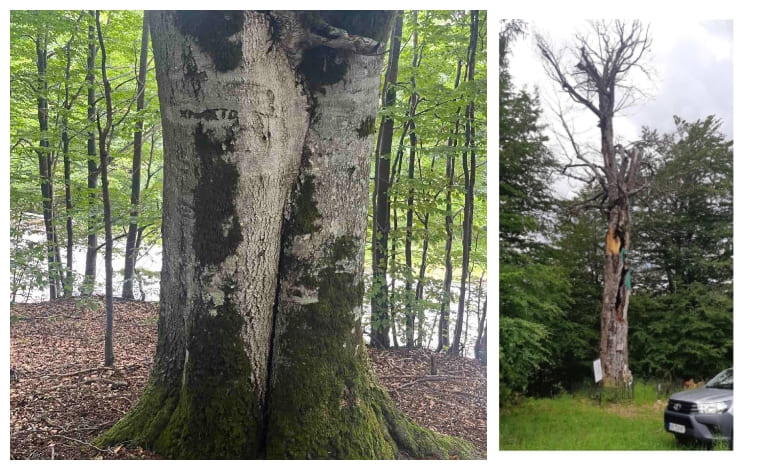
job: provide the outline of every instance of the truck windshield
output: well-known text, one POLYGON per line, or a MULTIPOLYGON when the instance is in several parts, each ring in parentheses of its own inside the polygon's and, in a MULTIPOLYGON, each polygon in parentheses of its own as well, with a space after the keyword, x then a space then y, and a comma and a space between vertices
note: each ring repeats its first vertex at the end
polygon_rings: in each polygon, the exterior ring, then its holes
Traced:
POLYGON ((726 369, 717 375, 706 384, 706 388, 729 389, 733 389, 733 369, 726 369))

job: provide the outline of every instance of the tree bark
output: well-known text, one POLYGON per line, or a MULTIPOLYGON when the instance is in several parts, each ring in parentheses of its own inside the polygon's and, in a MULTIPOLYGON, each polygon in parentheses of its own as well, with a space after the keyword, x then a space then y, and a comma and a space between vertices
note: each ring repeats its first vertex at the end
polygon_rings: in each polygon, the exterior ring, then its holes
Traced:
POLYGON ((70 131, 68 126, 71 109, 82 88, 80 87, 75 94, 71 96, 70 86, 72 59, 72 44, 84 14, 83 10, 77 19, 74 31, 65 46, 66 63, 65 71, 63 109, 62 130, 62 141, 64 173, 66 215, 66 267, 63 285, 64 297, 72 297, 74 279, 73 274, 73 251, 74 245, 73 222, 73 207, 71 185, 71 178, 70 131))
MULTIPOLYGON (((461 273, 461 283, 457 318, 453 338, 452 346, 448 351, 450 355, 459 355, 461 351, 461 335, 463 326, 466 286, 470 260, 473 219, 474 193, 476 166, 476 151, 474 147, 475 132, 474 125, 474 101, 470 100, 466 110, 465 139, 465 149, 462 155, 462 164, 464 172, 464 188, 465 192, 462 231, 462 245, 463 251, 461 273)), ((467 63, 467 81, 473 82, 476 62, 476 53, 479 23, 479 11, 471 10, 471 18, 469 52, 467 63)))
POLYGON ((475 358, 479 360, 483 365, 487 365, 487 331, 486 324, 487 302, 487 298, 483 305, 483 312, 478 325, 478 332, 475 344, 475 358))
POLYGON ((470 454, 462 442, 436 435, 412 424, 395 409, 370 372, 360 329, 363 257, 367 222, 370 133, 364 132, 375 121, 382 55, 378 55, 393 19, 390 12, 149 12, 162 114, 165 155, 162 281, 158 346, 151 377, 139 405, 98 441, 103 444, 128 440, 174 458, 393 458, 403 452, 413 457, 470 454))
POLYGON ((56 236, 53 218, 53 200, 52 159, 49 137, 48 72, 49 44, 49 30, 37 31, 35 40, 36 46, 37 84, 37 115, 40 135, 39 142, 39 147, 36 151, 38 156, 40 188, 47 248, 47 268, 50 300, 56 299, 59 294, 59 269, 57 265, 57 253, 59 249, 56 242, 56 236))
MULTIPOLYGON (((124 269, 124 277, 122 289, 122 298, 131 300, 134 298, 133 291, 133 278, 135 273, 136 247, 138 224, 137 220, 139 213, 138 207, 140 196, 141 164, 143 143, 142 139, 144 123, 140 116, 136 121, 136 128, 133 138, 133 155, 132 170, 130 222, 126 243, 124 269)), ((143 112, 147 69, 147 60, 149 29, 148 22, 148 13, 144 12, 139 70, 136 93, 137 97, 136 110, 139 114, 143 112)))
MULTIPOLYGON (((453 225, 452 202, 452 189, 454 185, 454 155, 448 152, 446 167, 447 186, 445 191, 445 231, 446 235, 445 242, 445 270, 442 295, 442 301, 439 314, 438 344, 437 353, 449 347, 449 322, 452 279, 453 268, 452 261, 453 225)), ((456 116, 453 134, 448 138, 447 147, 454 150, 457 146, 457 136, 459 132, 460 114, 460 106, 456 111, 456 116)), ((454 90, 459 87, 462 65, 462 61, 458 60, 454 90)))
MULTIPOLYGON (((390 235, 390 206, 389 193, 392 183, 390 176, 390 159, 392 147, 394 120, 392 116, 383 116, 377 140, 373 200, 372 261, 372 270, 374 293, 371 300, 371 347, 388 348, 390 344, 389 332, 390 328, 390 320, 388 310, 388 289, 387 276, 388 254, 388 239, 390 235)), ((384 109, 392 109, 396 100, 396 86, 398 71, 398 62, 400 55, 400 45, 403 33, 403 12, 398 12, 391 37, 391 47, 384 84, 385 88, 382 105, 384 109)))
POLYGON ((108 174, 109 157, 113 125, 112 91, 107 74, 106 67, 107 56, 100 21, 100 10, 95 10, 95 22, 101 53, 101 68, 103 84, 104 98, 106 109, 106 119, 102 130, 98 120, 100 160, 100 171, 103 205, 104 228, 105 233, 104 261, 106 280, 104 305, 106 313, 106 322, 104 346, 104 366, 113 366, 114 361, 113 342, 113 274, 112 257, 113 251, 112 218, 108 174))
POLYGON ((404 249, 405 257, 405 318, 406 322, 405 335, 405 344, 408 349, 414 347, 415 341, 414 328, 416 313, 416 306, 413 300, 412 288, 413 282, 413 264, 412 255, 413 233, 414 199, 415 195, 414 186, 414 174, 417 140, 415 121, 416 109, 419 97, 416 91, 416 73, 421 56, 417 29, 418 11, 412 11, 412 40, 413 56, 412 60, 411 93, 409 100, 409 115, 407 123, 409 135, 408 183, 405 239, 404 249))
POLYGON ((84 278, 80 289, 81 295, 92 295, 95 287, 97 255, 97 234, 99 221, 97 203, 97 185, 99 177, 99 170, 97 162, 97 155, 94 126, 96 119, 95 76, 95 66, 96 50, 94 21, 95 11, 90 11, 91 21, 88 28, 88 41, 87 72, 88 94, 88 119, 90 123, 87 140, 87 163, 88 169, 87 182, 89 206, 87 247, 84 278))

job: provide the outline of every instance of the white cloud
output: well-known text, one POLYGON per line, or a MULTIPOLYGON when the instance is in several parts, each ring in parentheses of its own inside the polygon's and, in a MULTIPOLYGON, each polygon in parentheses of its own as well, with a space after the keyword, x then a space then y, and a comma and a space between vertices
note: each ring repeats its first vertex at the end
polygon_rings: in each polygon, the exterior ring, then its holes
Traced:
MULTIPOLYGON (((678 115, 690 122, 712 114, 723 120, 722 132, 729 136, 733 136, 733 25, 730 20, 700 21, 673 18, 669 20, 650 22, 650 33, 653 41, 651 50, 647 57, 651 76, 649 81, 640 71, 632 76, 632 83, 643 91, 647 97, 617 116, 614 122, 617 139, 623 143, 638 139, 643 125, 666 133, 673 130, 673 116, 678 115)), ((530 22, 532 32, 524 39, 520 39, 514 44, 510 67, 515 86, 538 90, 545 110, 544 119, 552 132, 561 127, 553 111, 559 101, 566 107, 572 101, 562 90, 553 86, 552 81, 544 72, 533 36, 537 31, 548 38, 556 48, 563 47, 575 32, 587 32, 587 25, 584 21, 566 20, 555 20, 544 22, 530 22)), ((575 105, 565 113, 582 139, 598 146, 599 137, 595 116, 581 106, 575 105)), ((561 195, 572 194, 571 182, 560 182, 558 188, 561 195)), ((566 149, 555 146, 555 138, 551 138, 553 150, 560 156, 566 149)))

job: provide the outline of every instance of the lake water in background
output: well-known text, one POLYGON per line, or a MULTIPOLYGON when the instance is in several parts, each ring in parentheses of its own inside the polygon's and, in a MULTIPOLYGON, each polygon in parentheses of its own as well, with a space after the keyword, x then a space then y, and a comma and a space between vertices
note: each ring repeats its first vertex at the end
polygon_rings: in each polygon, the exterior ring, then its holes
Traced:
MULTIPOLYGON (((160 273, 162 265, 162 247, 155 246, 144 249, 137 263, 138 270, 149 273, 148 277, 142 274, 143 298, 138 282, 134 280, 134 294, 137 301, 142 298, 146 301, 159 301, 160 285, 160 273)), ((464 314, 464 323, 463 328, 465 340, 464 349, 465 356, 473 358, 478 325, 476 310, 478 285, 472 284, 471 310, 468 315, 464 314)), ((425 320, 422 343, 426 349, 436 349, 438 345, 438 310, 425 310, 425 320)), ((122 271, 124 267, 124 244, 122 239, 114 243, 118 248, 121 244, 121 253, 115 253, 112 259, 114 272, 113 281, 115 298, 120 296, 123 279, 122 271)), ((74 292, 78 294, 78 288, 82 281, 86 260, 86 247, 74 247, 73 260, 74 275, 76 279, 74 292)), ((94 294, 105 295, 105 266, 101 249, 96 266, 96 282, 94 294)), ((30 291, 29 296, 25 293, 17 293, 17 302, 40 302, 49 300, 48 286, 43 289, 30 291)), ((460 294, 459 283, 453 282, 450 313, 450 338, 457 318, 458 298, 460 294)), ((403 345, 404 335, 402 327, 404 319, 400 313, 397 317, 397 336, 399 344, 403 345)), ((364 333, 370 330, 367 325, 370 320, 370 304, 365 304, 363 310, 364 333)), ((38 233, 24 238, 41 243, 45 241, 45 235, 38 233)), ((483 303, 487 285, 483 285, 483 303)), ((368 342, 369 336, 364 334, 364 339, 368 342)), ((64 262, 64 250, 60 251, 64 262)), ((403 284, 399 279, 396 284, 403 284)), ((419 332, 415 335, 419 339, 419 332)))

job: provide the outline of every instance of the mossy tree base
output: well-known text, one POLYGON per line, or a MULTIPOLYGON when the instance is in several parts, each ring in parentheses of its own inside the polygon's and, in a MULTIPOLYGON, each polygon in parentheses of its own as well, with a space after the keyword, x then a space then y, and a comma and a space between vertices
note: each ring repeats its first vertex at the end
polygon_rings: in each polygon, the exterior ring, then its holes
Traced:
MULTIPOLYGON (((339 429, 322 426, 308 428, 292 439, 275 439, 270 435, 265 444, 254 440, 251 435, 257 435, 259 423, 237 422, 228 413, 209 424, 208 437, 203 435, 205 429, 194 429, 181 417, 185 416, 178 396, 168 394, 162 388, 149 384, 134 409, 95 441, 95 445, 103 448, 122 443, 126 446, 140 446, 172 459, 247 459, 260 458, 329 459, 479 459, 485 456, 470 443, 459 438, 439 434, 414 423, 398 410, 384 391, 377 387, 372 389, 370 398, 366 398, 360 412, 351 414, 353 419, 343 421, 339 429)), ((332 410, 335 415, 340 410, 332 410)))

